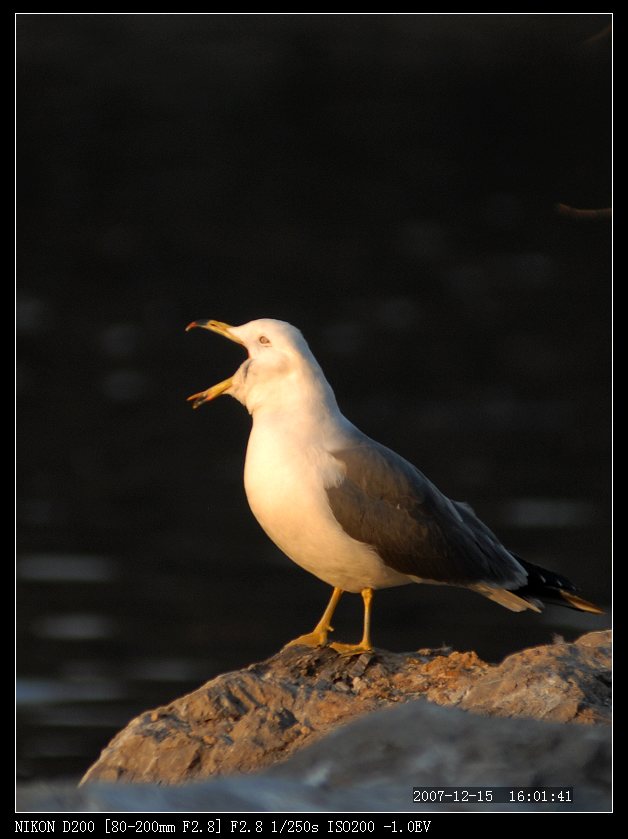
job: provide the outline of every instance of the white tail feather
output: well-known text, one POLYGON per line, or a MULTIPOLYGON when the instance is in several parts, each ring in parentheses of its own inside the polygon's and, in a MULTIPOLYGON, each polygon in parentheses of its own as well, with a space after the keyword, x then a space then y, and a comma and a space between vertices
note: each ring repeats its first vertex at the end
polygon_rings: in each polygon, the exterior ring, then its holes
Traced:
POLYGON ((529 601, 518 596, 512 592, 505 589, 501 589, 493 588, 485 584, 476 584, 472 588, 480 594, 510 610, 516 612, 521 612, 529 609, 539 613, 542 611, 540 602, 535 600, 534 602, 529 601))

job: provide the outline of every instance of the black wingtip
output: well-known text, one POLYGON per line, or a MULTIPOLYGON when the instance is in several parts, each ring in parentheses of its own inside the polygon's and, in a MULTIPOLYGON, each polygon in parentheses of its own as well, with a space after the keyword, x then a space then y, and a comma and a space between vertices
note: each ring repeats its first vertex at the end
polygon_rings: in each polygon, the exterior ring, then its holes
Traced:
POLYGON ((554 572, 531 563, 518 556, 514 555, 528 574, 528 582, 525 586, 513 592, 523 598, 535 597, 544 602, 594 614, 605 614, 603 609, 579 596, 575 585, 567 578, 554 572))

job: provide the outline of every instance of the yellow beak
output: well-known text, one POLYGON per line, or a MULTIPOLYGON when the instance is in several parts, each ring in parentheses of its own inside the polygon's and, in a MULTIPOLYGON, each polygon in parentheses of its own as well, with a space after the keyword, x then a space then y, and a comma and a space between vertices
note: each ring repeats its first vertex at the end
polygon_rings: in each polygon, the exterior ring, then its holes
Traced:
POLYGON ((234 378, 231 377, 211 387, 204 391, 195 394, 187 398, 188 402, 193 401, 192 407, 195 409, 206 402, 208 402, 223 394, 232 384, 234 378))
MULTIPOLYGON (((191 402, 194 409, 207 402, 211 401, 226 392, 231 387, 233 380, 233 376, 203 391, 195 394, 187 398, 187 401, 191 402)), ((225 323, 214 320, 199 320, 191 322, 186 328, 187 332, 194 328, 203 328, 217 333, 240 345, 244 345, 244 342, 230 332, 232 327, 225 323)))
POLYGON ((230 332, 233 327, 228 324, 214 320, 198 320, 192 322, 186 327, 186 331, 189 331, 194 328, 201 328, 213 331, 243 346, 244 342, 230 332))

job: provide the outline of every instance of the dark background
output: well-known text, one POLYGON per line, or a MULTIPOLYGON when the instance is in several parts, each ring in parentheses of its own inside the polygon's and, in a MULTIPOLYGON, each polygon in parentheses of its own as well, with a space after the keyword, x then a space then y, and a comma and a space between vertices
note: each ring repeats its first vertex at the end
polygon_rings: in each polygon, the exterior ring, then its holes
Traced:
MULTIPOLYGON (((250 417, 228 398, 193 413, 184 398, 230 375, 242 360, 240 349, 208 333, 182 331, 192 318, 215 318, 238 324, 257 317, 285 318, 303 330, 335 389, 342 409, 365 432, 403 453, 454 498, 468 500, 514 551, 575 579, 586 597, 609 605, 609 223, 561 218, 554 203, 596 208, 610 204, 610 36, 593 37, 609 24, 609 15, 183 16, 17 15, 18 239, 18 771, 20 778, 79 774, 130 716, 173 698, 218 673, 265 657, 316 622, 330 593, 326 586, 283 558, 260 530, 246 506, 241 475, 250 417)), ((375 600, 375 644, 400 650, 447 643, 495 660, 521 647, 606 626, 610 620, 551 607, 542 615, 511 613, 467 591, 411 586, 382 592, 375 600)), ((348 597, 339 610, 336 637, 356 641, 360 633, 360 599, 348 597)))

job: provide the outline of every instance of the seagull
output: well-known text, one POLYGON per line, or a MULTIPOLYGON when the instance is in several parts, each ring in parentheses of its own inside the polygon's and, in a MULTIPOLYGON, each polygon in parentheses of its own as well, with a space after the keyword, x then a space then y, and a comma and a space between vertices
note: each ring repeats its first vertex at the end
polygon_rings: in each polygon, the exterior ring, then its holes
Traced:
POLYGON ((244 347, 249 355, 233 376, 188 398, 194 409, 226 393, 246 407, 252 418, 244 471, 245 490, 252 513, 268 536, 290 559, 334 588, 330 600, 314 630, 297 638, 289 645, 326 646, 333 615, 343 592, 361 593, 364 608, 363 635, 359 644, 330 643, 339 654, 353 655, 371 651, 371 610, 374 590, 413 583, 466 587, 512 611, 541 611, 542 601, 598 614, 603 610, 576 595, 577 588, 565 577, 527 562, 503 546, 467 503, 450 500, 428 478, 402 456, 365 435, 340 412, 333 390, 300 331, 289 323, 273 319, 258 319, 236 327, 216 320, 195 320, 185 329, 206 328, 244 347))

